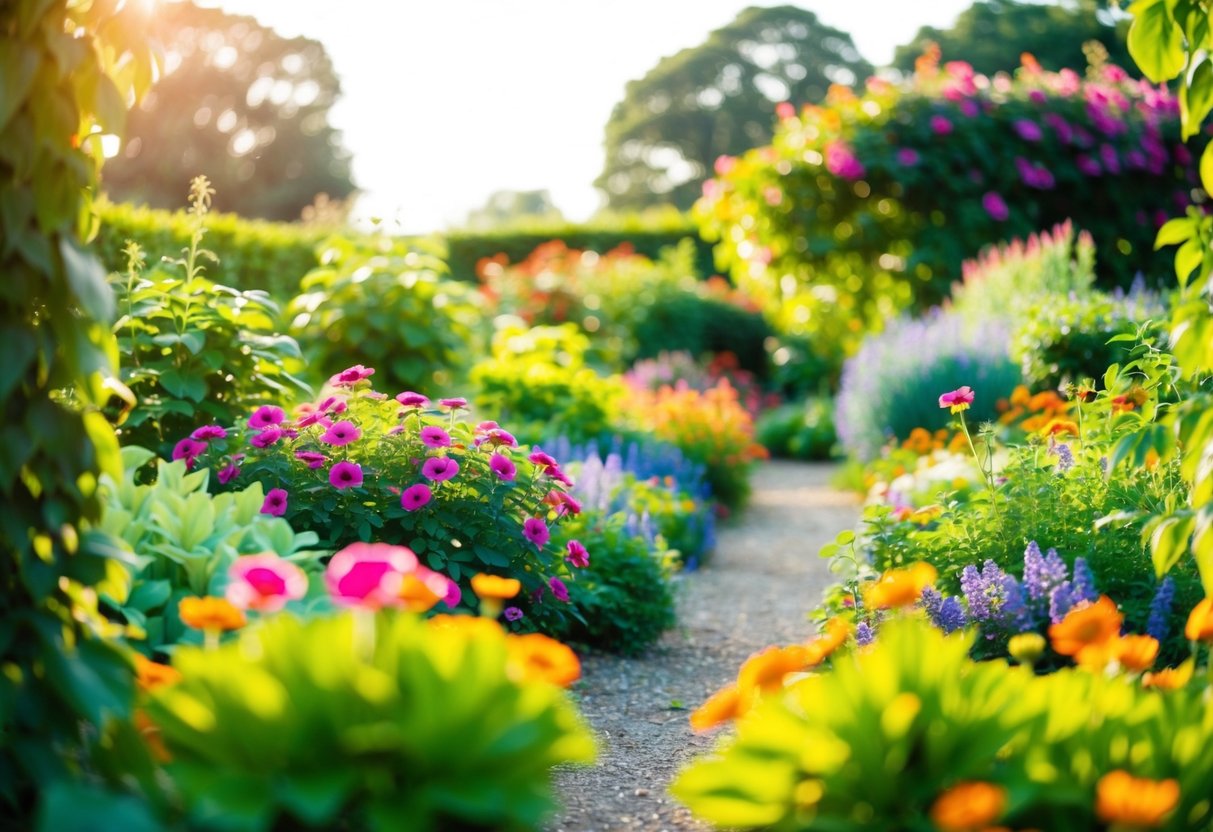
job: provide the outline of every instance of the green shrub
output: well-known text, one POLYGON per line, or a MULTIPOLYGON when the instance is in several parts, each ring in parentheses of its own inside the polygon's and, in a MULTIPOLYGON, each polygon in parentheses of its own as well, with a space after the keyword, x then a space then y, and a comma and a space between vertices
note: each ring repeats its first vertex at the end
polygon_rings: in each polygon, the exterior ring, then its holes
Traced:
POLYGON ((323 264, 307 274, 300 284, 301 293, 288 306, 292 333, 298 338, 312 367, 374 366, 380 374, 377 380, 383 387, 397 391, 423 389, 442 390, 458 383, 471 357, 479 353, 483 320, 475 291, 465 283, 444 278, 445 265, 433 255, 405 249, 402 244, 380 239, 374 248, 344 239, 333 239, 325 249, 323 264))
POLYGON ((653 358, 664 352, 686 351, 697 357, 715 353, 731 352, 736 356, 740 367, 763 378, 767 375, 766 339, 773 333, 760 311, 742 307, 718 295, 714 296, 705 289, 695 292, 669 292, 660 294, 652 303, 645 307, 635 326, 634 335, 636 343, 634 359, 653 358))
POLYGON ((214 650, 183 648, 173 656, 182 680, 153 690, 145 706, 170 758, 165 768, 182 801, 190 826, 254 831, 273 828, 370 830, 529 830, 537 828, 553 805, 550 771, 555 764, 588 761, 593 757, 593 741, 562 690, 548 683, 515 680, 506 637, 482 627, 434 626, 409 615, 377 615, 370 632, 357 626, 360 610, 304 623, 283 613, 241 633, 237 641, 214 650))
POLYGON ((833 419, 834 401, 827 397, 813 397, 800 402, 788 403, 762 413, 755 424, 756 439, 773 457, 808 460, 827 460, 832 458, 837 440, 833 419))

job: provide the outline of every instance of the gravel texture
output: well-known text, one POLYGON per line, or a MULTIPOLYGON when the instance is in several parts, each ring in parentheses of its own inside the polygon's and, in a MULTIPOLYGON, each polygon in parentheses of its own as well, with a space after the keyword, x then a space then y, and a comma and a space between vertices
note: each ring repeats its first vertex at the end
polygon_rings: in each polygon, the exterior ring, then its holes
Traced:
POLYGON ((757 469, 753 477, 754 493, 747 511, 720 530, 716 552, 704 568, 679 579, 679 625, 642 659, 590 656, 583 658, 583 678, 572 690, 599 740, 599 758, 593 767, 568 768, 557 773, 557 785, 564 807, 547 827, 548 832, 582 832, 614 830, 709 830, 665 791, 670 781, 689 758, 710 748, 715 738, 691 733, 687 714, 720 686, 733 679, 744 658, 768 645, 808 640, 815 632, 806 618, 831 576, 816 551, 839 531, 857 524, 857 500, 830 487, 831 465, 769 462, 757 469))

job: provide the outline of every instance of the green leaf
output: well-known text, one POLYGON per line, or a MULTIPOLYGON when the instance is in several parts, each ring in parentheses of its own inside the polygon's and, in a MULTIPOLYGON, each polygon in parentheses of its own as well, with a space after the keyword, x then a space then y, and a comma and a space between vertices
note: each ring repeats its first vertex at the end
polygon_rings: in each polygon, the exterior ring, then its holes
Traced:
POLYGON ((1182 217, 1169 220, 1160 228, 1156 236, 1155 245, 1156 250, 1168 245, 1176 245, 1187 241, 1195 234, 1197 225, 1195 219, 1188 217, 1182 217))
POLYGON ((131 795, 104 791, 99 787, 66 780, 58 780, 51 783, 43 794, 38 814, 37 832, 94 832, 101 829, 120 829, 124 832, 159 832, 163 828, 153 816, 149 804, 131 795))
POLYGON ((1185 141, 1190 137, 1199 133, 1201 125, 1213 107, 1213 62, 1204 59, 1193 73, 1186 87, 1181 90, 1183 137, 1185 141))
POLYGON ((90 253, 78 247, 76 243, 64 235, 59 240, 59 250, 62 257, 64 271, 77 302, 92 319, 110 324, 115 314, 115 303, 112 291, 101 263, 90 253))
POLYGON ((175 397, 189 399, 196 402, 201 401, 206 395, 206 384, 203 379, 184 373, 176 369, 171 369, 161 374, 159 380, 162 387, 175 397))
POLYGON ((1146 77, 1157 84, 1168 81, 1179 75, 1186 63, 1182 30, 1171 15, 1167 0, 1138 0, 1127 9, 1134 17, 1128 33, 1128 46, 1130 53, 1146 77))
POLYGON ((1207 193, 1213 194, 1213 141, 1205 149, 1202 154, 1199 167, 1202 186, 1207 193))
POLYGON ((0 98, 0 132, 4 131, 13 116, 25 101, 38 75, 36 71, 40 59, 37 47, 20 39, 6 39, 5 49, 0 52, 0 90, 4 91, 0 98))

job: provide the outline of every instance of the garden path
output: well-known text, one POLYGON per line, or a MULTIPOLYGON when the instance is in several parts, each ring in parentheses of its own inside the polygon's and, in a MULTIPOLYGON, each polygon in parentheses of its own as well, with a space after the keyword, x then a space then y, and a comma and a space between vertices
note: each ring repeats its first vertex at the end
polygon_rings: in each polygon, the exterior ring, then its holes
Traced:
POLYGON ((548 826, 549 832, 606 832, 610 830, 646 830, 656 832, 709 829, 667 794, 666 788, 681 766, 693 755, 711 748, 715 736, 691 733, 687 713, 720 686, 732 680, 744 658, 770 644, 804 641, 815 631, 804 615, 817 603, 830 575, 816 551, 839 531, 857 524, 857 500, 829 486, 833 465, 769 461, 754 471, 754 495, 745 513, 719 531, 716 552, 705 567, 682 578, 679 587, 679 626, 640 660, 591 655, 583 660, 583 679, 573 690, 599 741, 599 758, 593 767, 562 770, 556 780, 564 808, 548 826))

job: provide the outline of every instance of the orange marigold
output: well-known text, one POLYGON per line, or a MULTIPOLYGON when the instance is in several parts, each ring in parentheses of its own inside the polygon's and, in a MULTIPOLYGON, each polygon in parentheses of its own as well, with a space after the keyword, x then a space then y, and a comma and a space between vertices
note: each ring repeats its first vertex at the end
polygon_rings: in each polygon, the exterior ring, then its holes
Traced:
POLYGON ((886 571, 879 580, 868 585, 866 594, 868 602, 872 607, 884 609, 907 606, 918 601, 924 588, 932 584, 937 578, 937 570, 928 562, 918 562, 907 568, 886 571))
POLYGON ((737 685, 743 706, 748 706, 762 693, 767 693, 780 689, 787 674, 804 671, 809 667, 814 653, 804 646, 791 646, 789 647, 769 647, 745 660, 739 671, 737 685))
POLYGON ((824 628, 824 632, 807 645, 812 654, 821 653, 812 664, 816 664, 828 657, 845 643, 851 632, 851 625, 847 620, 836 616, 827 621, 824 628))
POLYGON ((1190 614, 1185 627, 1185 637, 1191 641, 1207 641, 1213 643, 1213 598, 1205 598, 1194 607, 1190 614))
POLYGON ((1175 779, 1157 780, 1135 777, 1125 770, 1115 770, 1102 776, 1096 786, 1096 814, 1102 820, 1110 824, 1121 824, 1138 828, 1156 828, 1162 825, 1164 818, 1177 806, 1180 796, 1179 784, 1175 779))
POLYGON ((187 597, 180 600, 178 608, 180 619, 186 626, 201 630, 216 631, 234 630, 243 626, 246 621, 244 613, 224 598, 208 597, 187 597))
POLYGON ((1165 668, 1159 671, 1145 673, 1142 679, 1142 687, 1160 690, 1176 690, 1184 687, 1192 680, 1194 673, 1194 663, 1189 659, 1177 667, 1171 668, 1165 668))
POLYGON ((534 633, 520 636, 509 636, 506 643, 509 656, 508 666, 515 677, 525 681, 543 681, 563 687, 569 686, 580 677, 581 667, 576 654, 566 645, 545 635, 534 633))
POLYGON ((730 684, 717 691, 690 715, 690 725, 693 731, 700 732, 705 731, 735 719, 741 714, 739 690, 736 684, 730 684))
POLYGON ((956 784, 938 797, 931 807, 930 816, 935 825, 944 832, 968 832, 988 826, 1004 812, 1007 804, 1007 792, 1005 788, 996 784, 980 781, 969 781, 956 784))
POLYGON ((152 661, 140 654, 135 654, 136 681, 140 689, 149 691, 164 685, 175 683, 181 679, 181 675, 179 671, 170 666, 152 661))
POLYGON ((1082 650, 1090 648, 1105 648, 1119 637, 1122 617, 1113 601, 1106 596, 1101 596, 1098 601, 1077 606, 1070 611, 1061 622, 1049 626, 1049 636, 1054 649, 1059 655, 1078 656, 1082 650))
POLYGON ((1156 660, 1160 646, 1158 640, 1148 635, 1127 635, 1116 640, 1116 657, 1122 667, 1133 672, 1142 672, 1150 669, 1156 660))

